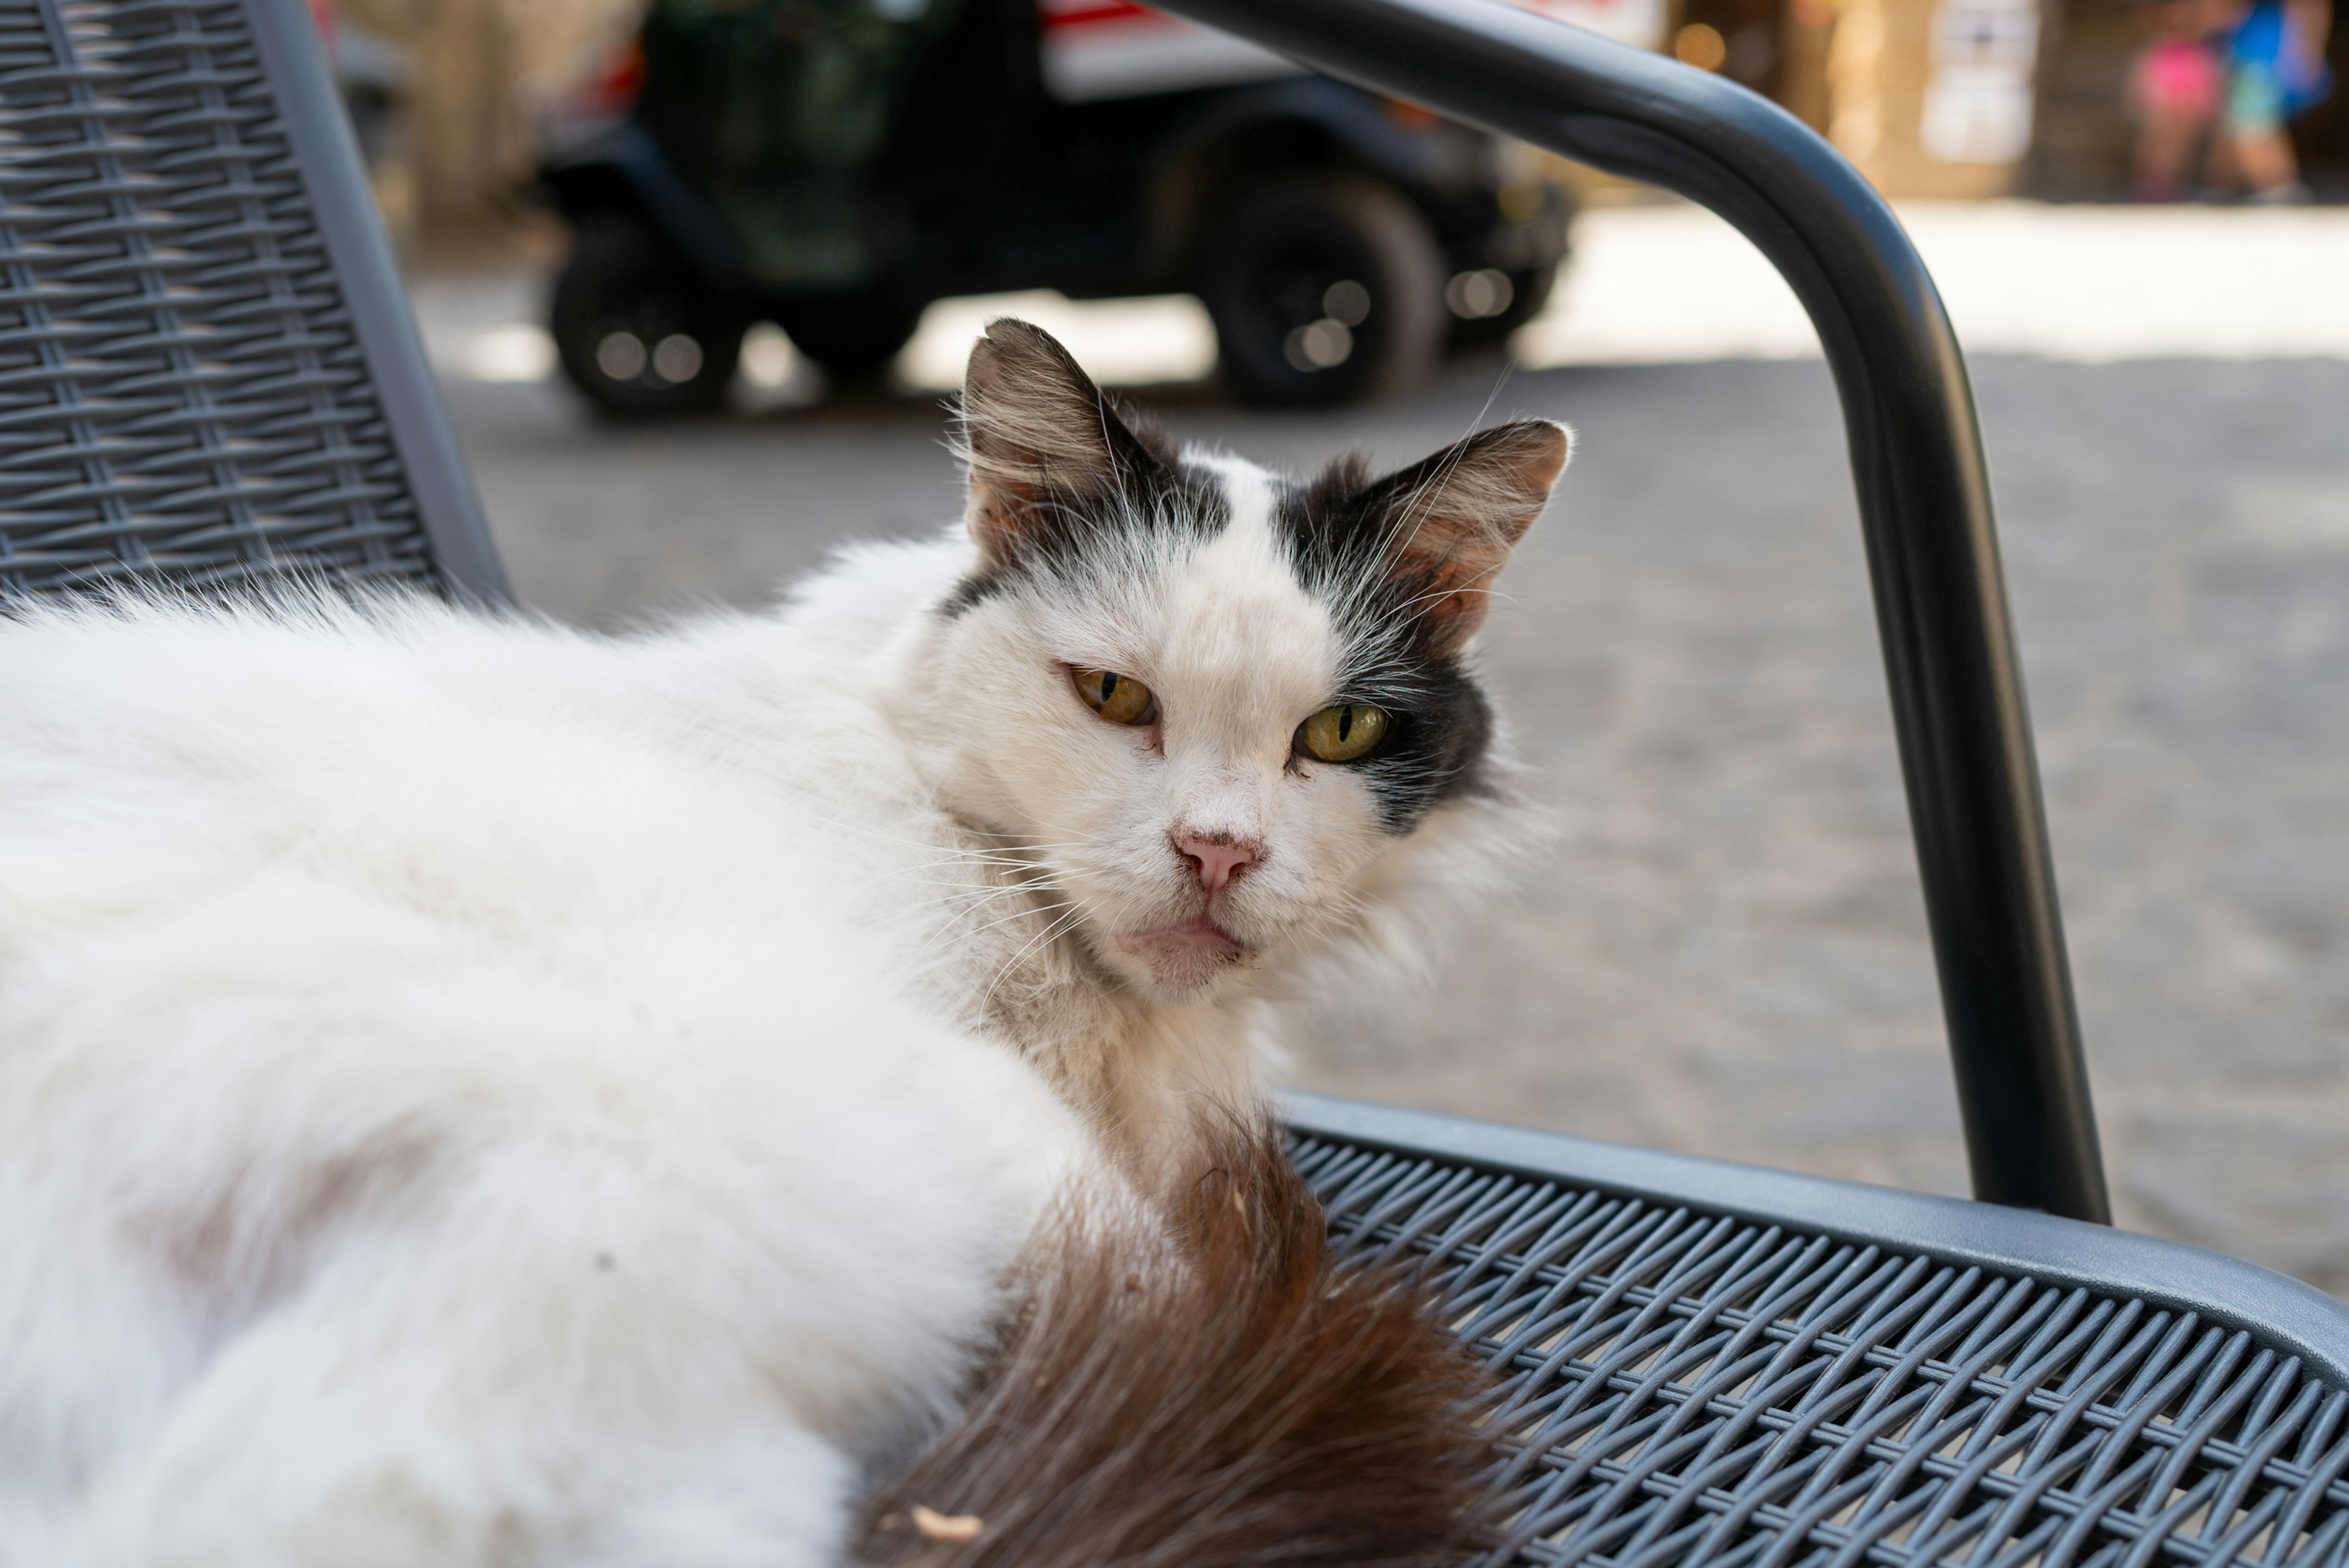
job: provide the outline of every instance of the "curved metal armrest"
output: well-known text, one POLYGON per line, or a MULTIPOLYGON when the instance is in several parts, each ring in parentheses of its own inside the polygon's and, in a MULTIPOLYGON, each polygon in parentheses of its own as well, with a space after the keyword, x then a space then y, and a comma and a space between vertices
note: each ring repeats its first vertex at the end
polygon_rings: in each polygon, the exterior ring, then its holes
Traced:
POLYGON ((1888 205, 1830 146, 1783 110, 1728 81, 1489 0, 1157 0, 1167 9, 1257 41, 1330 73, 1697 200, 1735 225, 1777 266, 1810 314, 1836 379, 1844 410, 1898 735, 1976 1192, 1988 1200, 2103 1221, 2108 1210, 1980 440, 1962 361, 1935 287, 1888 205))

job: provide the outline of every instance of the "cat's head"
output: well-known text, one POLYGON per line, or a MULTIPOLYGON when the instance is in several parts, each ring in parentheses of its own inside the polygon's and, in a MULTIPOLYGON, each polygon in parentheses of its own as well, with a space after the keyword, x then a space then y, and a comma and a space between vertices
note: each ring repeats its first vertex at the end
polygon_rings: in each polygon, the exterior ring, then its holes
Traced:
POLYGON ((1203 995, 1288 962, 1357 926, 1379 880, 1408 845, 1492 804, 1494 717, 1467 658, 1496 573, 1543 507, 1569 455, 1570 432, 1551 421, 1522 421, 1483 431, 1410 467, 1375 480, 1351 457, 1303 482, 1216 452, 1183 451, 1112 405, 1057 342, 1033 326, 1000 319, 974 348, 960 416, 974 568, 938 611, 930 700, 953 705, 924 727, 948 737, 947 804, 976 825, 1033 846, 1074 929, 1101 962, 1144 995, 1167 1001, 1203 995))

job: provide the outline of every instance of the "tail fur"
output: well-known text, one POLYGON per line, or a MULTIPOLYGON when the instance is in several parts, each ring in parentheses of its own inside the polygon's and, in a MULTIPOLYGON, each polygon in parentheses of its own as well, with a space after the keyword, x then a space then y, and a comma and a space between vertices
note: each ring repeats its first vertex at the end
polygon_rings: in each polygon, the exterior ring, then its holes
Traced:
POLYGON ((1288 1162, 1274 1128, 1231 1116, 1209 1133, 1203 1171, 1173 1202, 1174 1241, 1069 1210, 1028 1261, 1029 1295, 962 1419, 872 1502, 861 1560, 875 1568, 1427 1568, 1461 1563, 1487 1542, 1491 1524, 1478 1483, 1495 1455, 1469 1408, 1490 1380, 1437 1321, 1432 1293, 1404 1264, 1332 1267, 1321 1209, 1288 1162))

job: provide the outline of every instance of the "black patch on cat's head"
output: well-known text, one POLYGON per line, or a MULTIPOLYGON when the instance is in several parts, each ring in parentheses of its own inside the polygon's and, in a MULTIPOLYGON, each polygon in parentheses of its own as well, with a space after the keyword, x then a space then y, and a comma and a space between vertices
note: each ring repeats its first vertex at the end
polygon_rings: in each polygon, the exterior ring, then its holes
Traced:
POLYGON ((1377 803, 1381 824, 1391 834, 1407 834, 1438 804, 1476 789, 1492 735, 1491 705, 1456 651, 1442 651, 1409 614, 1417 586, 1388 569, 1389 514, 1371 493, 1366 464, 1358 453, 1338 458, 1310 483, 1286 487, 1275 506, 1275 524, 1301 584, 1331 608, 1340 636, 1350 647, 1379 636, 1391 651, 1364 682, 1340 694, 1344 700, 1373 702, 1389 713, 1389 730, 1377 750, 1358 763, 1340 764, 1305 762, 1305 767, 1345 766, 1361 773, 1377 803), (1379 630, 1400 623, 1405 629, 1400 639, 1379 630))
POLYGON ((1109 399, 1053 337, 1030 325, 1006 318, 994 321, 974 348, 954 434, 968 474, 968 524, 983 562, 941 605, 942 615, 957 616, 1027 574, 1074 575, 1113 554, 1112 535, 1121 532, 1211 536, 1228 520, 1227 502, 1211 477, 1186 470, 1154 419, 1109 399))
POLYGON ((1330 608, 1340 636, 1361 658, 1360 689, 1340 692, 1342 700, 1373 702, 1390 713, 1389 732, 1371 756, 1348 765, 1363 773, 1389 832, 1408 832, 1439 803, 1481 788, 1493 735, 1493 709, 1466 663, 1466 645, 1483 618, 1491 579, 1543 505, 1567 455, 1567 432, 1547 421, 1521 421, 1480 432, 1418 464, 1374 482, 1358 453, 1339 458, 1309 483, 1286 486, 1276 505, 1275 523, 1301 584, 1330 608))

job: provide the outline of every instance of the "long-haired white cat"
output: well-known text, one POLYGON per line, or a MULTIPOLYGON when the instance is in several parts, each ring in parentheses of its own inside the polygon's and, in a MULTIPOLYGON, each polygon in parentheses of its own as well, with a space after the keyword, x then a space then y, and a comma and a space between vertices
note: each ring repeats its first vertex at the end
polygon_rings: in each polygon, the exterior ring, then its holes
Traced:
MULTIPOLYGON (((999 321, 974 351, 962 413, 969 512, 956 538, 852 552, 771 616, 714 616, 620 639, 410 601, 24 608, 0 623, 0 1568, 409 1568, 549 1564, 789 1568, 854 1560, 897 1530, 921 1550, 978 1552, 987 1511, 860 1513, 962 1410, 984 1368, 1050 1303, 1059 1355, 1120 1309, 1099 1278, 1154 1301, 1171 1347, 1205 1314, 1198 1172, 1236 1164, 1214 1106, 1247 1106, 1274 1006, 1361 961, 1402 954, 1439 904, 1481 885, 1520 832, 1466 656, 1494 572, 1542 507, 1568 452, 1559 426, 1508 423, 1377 482, 1346 462, 1305 483, 1135 429, 1041 331, 999 321)), ((1229 1188, 1235 1212, 1260 1198, 1261 1174, 1229 1188)))

